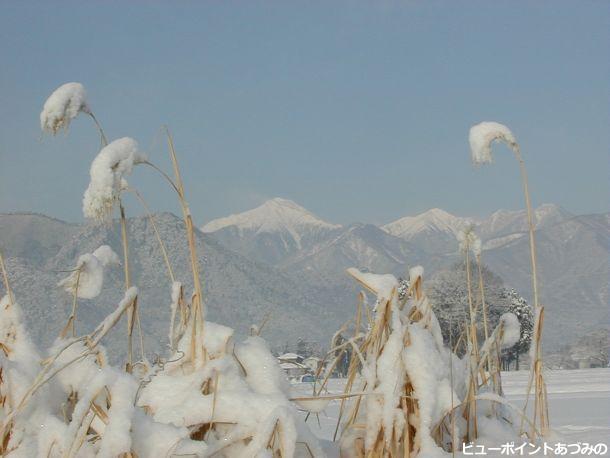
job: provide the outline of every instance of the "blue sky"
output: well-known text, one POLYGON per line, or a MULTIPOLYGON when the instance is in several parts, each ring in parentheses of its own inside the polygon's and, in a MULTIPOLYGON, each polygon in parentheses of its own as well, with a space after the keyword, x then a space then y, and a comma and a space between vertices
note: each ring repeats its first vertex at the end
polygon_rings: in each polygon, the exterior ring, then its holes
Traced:
MULTIPOLYGON (((385 222, 436 206, 461 215, 482 215, 499 208, 523 207, 517 164, 504 147, 496 148, 496 164, 476 171, 470 163, 467 138, 469 126, 484 119, 507 123, 519 139, 529 172, 534 203, 555 202, 576 213, 608 212, 610 11, 606 1, 429 1, 410 2, 312 1, 135 2, 0 2, 0 211, 37 211, 72 221, 81 220, 81 198, 88 181, 88 168, 100 144, 89 118, 76 118, 67 136, 41 137, 38 116, 46 96, 63 82, 80 81, 87 87, 91 106, 110 137, 133 136, 154 162, 170 170, 160 126, 167 124, 173 132, 193 212, 198 223, 250 208, 274 196, 289 197, 331 222, 385 222)), ((173 196, 149 169, 139 168, 130 179, 155 209, 179 211, 173 196)), ((137 201, 128 201, 130 213, 139 213, 137 201)))

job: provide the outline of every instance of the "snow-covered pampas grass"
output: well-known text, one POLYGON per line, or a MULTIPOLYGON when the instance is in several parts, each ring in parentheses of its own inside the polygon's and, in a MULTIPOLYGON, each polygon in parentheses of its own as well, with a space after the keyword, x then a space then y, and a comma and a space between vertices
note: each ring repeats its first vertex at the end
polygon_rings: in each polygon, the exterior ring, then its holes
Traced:
POLYGON ((520 324, 516 315, 512 313, 508 312, 503 314, 500 319, 500 323, 502 324, 503 332, 501 343, 501 348, 509 348, 515 345, 519 341, 520 337, 520 324))
POLYGON ((80 256, 74 269, 69 276, 61 280, 58 285, 79 298, 88 299, 92 299, 96 297, 100 294, 103 284, 104 274, 104 268, 111 265, 117 265, 121 263, 118 256, 108 245, 102 245, 92 253, 87 253, 80 256))
POLYGON ((127 187, 125 177, 131 173, 133 166, 146 161, 146 155, 139 150, 137 142, 131 138, 125 137, 113 141, 102 149, 91 164, 90 173, 91 180, 83 198, 83 212, 86 217, 104 221, 110 216, 122 190, 127 187))
POLYGON ((471 127, 469 135, 469 140, 471 151, 472 162, 477 165, 490 163, 493 161, 491 147, 494 142, 504 142, 513 150, 517 145, 516 139, 508 127, 502 124, 495 122, 482 122, 471 127))
MULTIPOLYGON (((183 355, 190 350, 192 326, 188 326, 176 345, 176 350, 161 367, 155 368, 138 396, 137 405, 143 407, 155 421, 187 428, 191 431, 191 436, 203 440, 207 448, 207 454, 231 457, 236 456, 257 456, 268 453, 284 457, 293 456, 298 448, 308 456, 323 456, 320 447, 298 415, 295 406, 289 401, 289 386, 282 370, 262 338, 250 337, 242 342, 235 342, 231 328, 210 322, 205 322, 204 350, 208 357, 205 364, 195 366, 183 355)), ((193 310, 189 308, 190 319, 194 319, 193 310)))
POLYGON ((77 298, 92 299, 96 297, 101 293, 104 277, 104 268, 111 265, 116 265, 121 264, 118 255, 107 245, 102 245, 92 253, 87 253, 80 256, 75 267, 68 276, 60 281, 57 285, 73 295, 73 299, 72 312, 64 329, 61 334, 62 337, 66 335, 70 329, 74 336, 77 307, 77 298))
MULTIPOLYGON (((527 215, 530 252, 532 286, 536 318, 531 354, 531 372, 530 381, 535 384, 535 403, 534 414, 535 422, 539 421, 540 429, 544 435, 549 431, 548 416, 548 408, 546 398, 546 389, 542 372, 542 348, 541 350, 543 308, 539 301, 537 274, 537 261, 534 228, 534 219, 529 191, 529 185, 525 163, 522 157, 520 147, 514 135, 508 127, 496 122, 482 122, 470 128, 469 138, 472 160, 475 165, 490 163, 492 159, 491 152, 491 146, 494 141, 502 141, 509 146, 518 162, 520 171, 527 215)), ((528 388, 526 403, 529 398, 530 388, 528 388)))
POLYGON ((469 225, 457 232, 457 239, 459 243, 459 248, 460 252, 464 254, 471 249, 473 255, 478 256, 481 254, 482 243, 480 239, 474 231, 474 225, 469 225))
MULTIPOLYGON (((10 305, 6 295, 0 302, 0 401, 0 451, 1 455, 62 457, 67 456, 138 456, 142 457, 189 456, 223 456, 229 458, 260 456, 292 457, 297 456, 323 457, 324 453, 317 441, 303 422, 290 398, 290 387, 280 366, 261 337, 250 337, 241 342, 234 341, 233 329, 207 321, 203 352, 208 356, 204 364, 196 364, 184 357, 191 344, 192 304, 185 304, 188 324, 179 335, 175 349, 152 365, 141 365, 141 370, 130 373, 109 365, 101 341, 137 300, 138 289, 134 287, 128 289, 120 303, 91 333, 77 338, 58 338, 47 352, 39 352, 32 343, 22 322, 17 304, 10 305)), ((182 286, 174 285, 174 297, 182 286)))
POLYGON ((477 403, 472 401, 477 395, 479 387, 477 369, 479 365, 479 352, 477 322, 477 310, 474 301, 472 290, 470 263, 470 254, 476 245, 480 251, 481 242, 474 232, 474 227, 470 225, 458 232, 457 237, 460 251, 464 256, 468 297, 469 313, 470 324, 466 331, 468 346, 467 356, 470 361, 469 367, 470 371, 467 378, 468 382, 467 401, 464 406, 463 416, 467 419, 467 435, 469 440, 478 437, 477 403))
MULTIPOLYGON (((405 301, 399 301, 397 292, 398 282, 393 276, 364 273, 352 268, 347 272, 378 298, 372 315, 362 327, 358 312, 353 338, 338 346, 335 338, 330 353, 339 359, 346 348, 351 348, 352 354, 337 426, 340 431, 341 456, 380 457, 384 456, 419 457, 440 457, 460 450, 462 443, 487 439, 501 431, 504 437, 519 438, 518 426, 511 421, 512 417, 501 407, 489 408, 490 404, 509 404, 501 396, 493 393, 483 396, 472 391, 470 387, 475 383, 482 392, 488 388, 476 375, 483 370, 468 353, 461 359, 444 344, 439 324, 423 288, 423 268, 417 267, 410 270, 410 284, 405 301), (472 430, 471 424, 479 424, 478 430, 472 430), (477 409, 468 408, 470 404, 480 405, 477 409), (478 415, 476 421, 470 415, 478 415), (487 399, 493 394, 493 401, 487 399)), ((487 354, 492 352, 496 360, 495 369, 499 370, 499 351, 504 346, 513 344, 514 336, 519 334, 518 321, 515 328, 516 317, 505 315, 482 349, 487 354)), ((316 397, 299 399, 302 408, 315 412, 322 410, 330 396, 321 394, 324 382, 316 397)))
POLYGON ((40 119, 41 129, 46 132, 56 135, 59 130, 63 129, 67 130, 71 121, 81 112, 91 114, 87 99, 85 88, 81 83, 75 82, 70 82, 58 87, 47 99, 40 114, 40 119))

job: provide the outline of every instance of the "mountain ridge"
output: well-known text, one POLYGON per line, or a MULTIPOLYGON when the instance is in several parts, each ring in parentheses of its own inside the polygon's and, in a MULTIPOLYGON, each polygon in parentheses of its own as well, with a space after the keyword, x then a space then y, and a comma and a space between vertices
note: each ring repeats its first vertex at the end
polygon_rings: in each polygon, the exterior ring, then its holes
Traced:
MULTIPOLYGON (((252 323, 260 322, 268 312, 272 317, 264 335, 275 345, 300 338, 325 342, 336 329, 352 315, 359 287, 344 274, 347 267, 405 277, 410 266, 424 265, 427 280, 460 260, 453 228, 435 231, 423 223, 422 231, 409 239, 398 237, 373 224, 355 223, 347 226, 319 224, 315 221, 300 228, 300 248, 286 229, 274 224, 243 231, 227 226, 213 232, 195 231, 205 287, 206 308, 211 320, 230 324, 243 336, 252 323)), ((545 342, 552 346, 561 344, 565 332, 581 334, 608 323, 608 249, 610 237, 610 214, 572 215, 554 205, 542 207, 541 218, 536 230, 539 259, 541 302, 547 306, 545 342)), ((121 253, 120 232, 116 221, 110 226, 69 223, 43 215, 21 214, 0 214, 0 244, 7 259, 7 268, 17 296, 36 335, 47 339, 62 328, 70 307, 70 298, 55 285, 62 276, 55 271, 70 269, 79 255, 106 243, 121 253)), ((155 235, 146 216, 128 219, 130 258, 135 282, 141 289, 142 307, 148 312, 142 318, 147 334, 147 345, 156 352, 165 340, 170 285, 155 235)), ((523 295, 531 300, 529 245, 523 211, 494 212, 497 224, 484 235, 483 262, 523 295)), ((191 289, 188 251, 182 220, 171 213, 155 214, 160 234, 166 245, 178 279, 191 289)), ((109 271, 107 284, 98 301, 83 301, 80 307, 84 328, 97 322, 119 298, 123 288, 121 268, 109 271)), ((432 221, 446 214, 438 210, 427 215, 432 221)), ((482 230, 485 219, 480 218, 476 230, 482 230)), ((311 213, 301 207, 293 207, 294 211, 311 213)), ((116 346, 125 336, 118 335, 116 346)))

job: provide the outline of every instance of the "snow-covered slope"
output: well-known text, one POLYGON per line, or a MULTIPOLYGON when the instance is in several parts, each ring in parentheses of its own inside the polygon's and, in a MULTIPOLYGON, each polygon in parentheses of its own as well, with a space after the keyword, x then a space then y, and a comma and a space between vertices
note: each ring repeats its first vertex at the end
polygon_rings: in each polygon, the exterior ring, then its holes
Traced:
MULTIPOLYGON (((515 211, 509 210, 498 210, 482 221, 478 228, 478 231, 484 239, 489 239, 519 232, 525 232, 528 230, 527 225, 527 215, 525 210, 519 210, 515 211)), ((571 217, 572 215, 562 208, 554 204, 542 204, 534 210, 536 223, 535 227, 538 229, 558 223, 571 217)))
POLYGON ((274 198, 251 210, 211 221, 202 227, 203 233, 214 233, 216 237, 230 246, 236 251, 243 254, 271 264, 280 264, 296 252, 310 248, 313 244, 317 243, 342 226, 324 221, 291 200, 280 198, 274 198))
MULTIPOLYGON (((268 313, 271 317, 264 331, 265 338, 275 345, 302 338, 324 342, 344 320, 343 315, 329 305, 328 299, 319 295, 316 288, 269 265, 258 263, 233 252, 217 241, 214 236, 196 231, 195 238, 200 259, 201 276, 204 280, 204 296, 208 318, 217 322, 228 323, 242 335, 246 335, 251 324, 260 324, 268 313)), ((40 345, 49 345, 63 328, 71 307, 71 296, 57 286, 58 279, 66 276, 65 270, 73 267, 80 254, 91 251, 104 244, 111 246, 117 253, 121 253, 120 229, 115 220, 114 225, 70 224, 39 215, 0 215, 0 248, 9 247, 3 251, 12 288, 21 305, 31 333, 40 345)), ((147 352, 161 352, 167 343, 167 325, 169 318, 171 285, 153 228, 146 217, 128 218, 130 262, 133 283, 140 287, 139 304, 145 336, 145 344, 147 352)), ((168 212, 155 216, 157 229, 166 246, 176 279, 184 283, 188 295, 192 289, 188 247, 183 221, 168 212)), ((113 310, 124 291, 122 267, 107 268, 102 295, 92 300, 80 300, 77 327, 78 332, 89 331, 113 310)), ((125 349, 124 327, 120 326, 111 336, 108 348, 119 353, 125 349)), ((0 279, 0 298, 4 293, 4 284, 0 279)))
POLYGON ((293 201, 281 198, 274 198, 265 202, 257 208, 211 221, 202 227, 202 232, 215 232, 226 227, 233 226, 242 231, 254 230, 258 232, 280 232, 284 231, 290 233, 297 242, 301 240, 301 234, 313 228, 328 229, 334 229, 341 226, 325 222, 304 208, 293 201))
MULTIPOLYGON (((536 230, 536 242, 538 262, 540 301, 545 307, 545 342, 553 344, 565 343, 566 336, 580 336, 597 328, 610 326, 610 320, 608 282, 610 271, 608 252, 610 244, 610 219, 607 215, 584 215, 576 216, 554 224, 549 224, 536 230)), ((531 286, 529 256, 529 239, 526 233, 520 237, 516 237, 499 246, 490 247, 483 252, 483 260, 492 270, 503 278, 505 283, 518 289, 521 294, 531 299, 531 286)))
POLYGON ((455 236, 460 229, 471 221, 469 218, 465 218, 457 217, 441 209, 434 208, 415 216, 406 216, 383 226, 382 229, 391 234, 402 238, 409 239, 424 232, 446 233, 455 236))
POLYGON ((455 251, 455 238, 460 229, 473 222, 472 218, 457 217, 441 209, 434 208, 415 216, 406 216, 383 226, 381 228, 390 234, 411 242, 430 252, 439 253, 451 251, 455 251))
MULTIPOLYGON (((445 252, 449 253, 455 250, 455 235, 468 224, 473 224, 477 233, 486 244, 485 249, 497 248, 506 243, 510 243, 519 238, 528 231, 526 210, 499 210, 493 213, 489 217, 479 220, 472 218, 455 216, 441 209, 435 208, 415 216, 406 216, 383 226, 382 229, 391 234, 416 244, 430 252, 441 253, 445 252)), ((554 225, 570 218, 571 214, 555 204, 542 204, 534 210, 537 230, 554 225)))
POLYGON ((342 288, 354 289, 354 295, 358 289, 349 284, 354 282, 344 274, 347 267, 355 267, 363 271, 381 271, 395 274, 399 276, 405 276, 408 266, 422 263, 423 253, 407 241, 387 233, 376 226, 369 224, 355 223, 339 231, 325 241, 318 244, 309 251, 304 251, 291 259, 291 263, 286 266, 290 272, 303 272, 314 277, 313 282, 318 284, 339 283, 342 288))

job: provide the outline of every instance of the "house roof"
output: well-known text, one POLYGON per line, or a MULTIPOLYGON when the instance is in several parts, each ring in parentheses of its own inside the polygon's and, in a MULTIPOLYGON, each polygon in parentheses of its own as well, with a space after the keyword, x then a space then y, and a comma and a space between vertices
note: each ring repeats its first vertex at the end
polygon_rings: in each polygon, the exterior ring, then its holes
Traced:
POLYGON ((278 359, 285 360, 294 360, 302 358, 301 356, 295 353, 286 353, 284 354, 279 356, 278 359))
POLYGON ((280 367, 285 370, 292 369, 303 369, 307 370, 310 369, 306 366, 302 364, 295 362, 282 362, 281 364, 280 362, 280 367))

